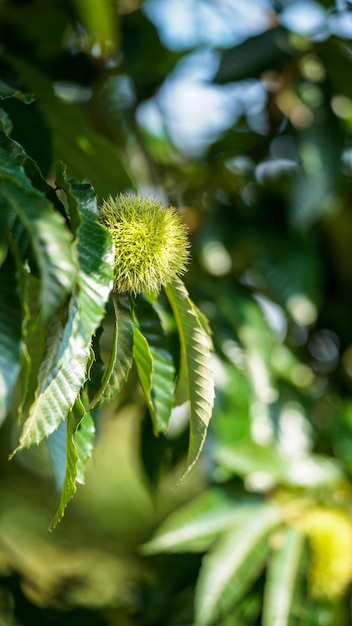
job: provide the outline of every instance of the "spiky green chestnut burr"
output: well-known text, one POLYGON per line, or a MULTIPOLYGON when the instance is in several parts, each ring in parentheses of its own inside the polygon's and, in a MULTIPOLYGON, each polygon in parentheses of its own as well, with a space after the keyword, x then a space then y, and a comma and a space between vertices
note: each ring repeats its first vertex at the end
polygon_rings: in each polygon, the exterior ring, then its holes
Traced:
POLYGON ((135 295, 142 292, 147 293, 159 292, 161 287, 167 285, 175 278, 185 272, 189 254, 189 244, 185 225, 174 208, 164 208, 161 202, 152 197, 134 196, 130 194, 121 194, 114 198, 110 196, 103 204, 100 210, 100 222, 110 231, 115 248, 114 277, 114 290, 121 294, 131 293, 135 295))
POLYGON ((301 524, 302 529, 308 537, 312 553, 312 559, 308 576, 309 585, 312 596, 317 599, 325 598, 337 602, 342 596, 352 581, 352 520, 348 514, 338 510, 321 508, 317 507, 306 514, 301 524))

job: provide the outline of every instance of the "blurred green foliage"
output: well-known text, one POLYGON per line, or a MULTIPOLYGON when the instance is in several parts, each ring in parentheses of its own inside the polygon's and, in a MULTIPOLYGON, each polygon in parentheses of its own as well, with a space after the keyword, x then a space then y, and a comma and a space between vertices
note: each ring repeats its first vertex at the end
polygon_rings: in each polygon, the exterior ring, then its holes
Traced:
MULTIPOLYGON (((6 131, 37 161, 45 178, 53 184, 53 164, 58 158, 65 162, 70 176, 89 180, 101 198, 130 189, 151 191, 182 210, 192 241, 192 260, 185 283, 193 299, 211 322, 215 352, 216 402, 210 432, 199 464, 176 490, 189 440, 182 409, 175 411, 169 433, 155 438, 134 369, 122 393, 97 420, 97 445, 84 487, 80 488, 61 526, 49 536, 46 531, 54 504, 48 449, 43 446, 20 453, 10 464, 7 459, 18 439, 16 415, 2 424, 0 444, 0 624, 17 626, 41 623, 134 626, 257 626, 347 625, 351 622, 352 432, 352 218, 351 203, 352 157, 351 16, 349 3, 300 2, 304 22, 313 9, 321 19, 312 29, 299 29, 285 12, 290 2, 255 3, 258 26, 235 33, 232 43, 208 42, 206 50, 218 64, 206 83, 227 105, 213 113, 228 119, 203 137, 201 148, 192 150, 191 137, 184 147, 177 135, 178 124, 192 125, 214 102, 196 102, 195 120, 174 119, 164 102, 175 97, 172 87, 194 54, 204 53, 204 40, 173 48, 153 23, 148 1, 120 0, 117 4, 62 0, 5 0, 0 4, 1 68, 1 120, 6 131), (322 585, 314 575, 315 562, 321 562, 322 585), (321 538, 329 561, 316 551, 321 538), (338 587, 327 589, 323 571, 338 587), (153 122, 148 121, 146 107, 153 111, 153 122), (346 537, 342 549, 337 537, 346 537)), ((230 21, 249 24, 233 3, 191 2, 195 23, 202 10, 227 12, 230 21)), ((165 302, 163 322, 174 341, 169 350, 176 356, 180 345, 165 302)), ((0 216, 0 256, 3 260, 2 216, 0 216)), ((105 322, 113 341, 112 314, 105 322)), ((184 100, 193 98, 185 82, 184 100)), ((195 55, 196 71, 203 61, 195 55)))

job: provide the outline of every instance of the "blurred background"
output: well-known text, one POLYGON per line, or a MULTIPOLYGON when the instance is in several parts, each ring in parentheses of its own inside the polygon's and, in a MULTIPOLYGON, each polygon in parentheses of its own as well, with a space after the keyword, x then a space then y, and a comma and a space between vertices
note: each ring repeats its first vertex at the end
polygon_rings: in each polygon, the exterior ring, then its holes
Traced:
MULTIPOLYGON (((216 403, 207 442, 198 465, 184 482, 174 489, 182 471, 188 435, 182 406, 174 410, 169 434, 155 439, 134 371, 120 397, 105 408, 98 418, 96 449, 85 480, 55 533, 47 533, 57 496, 50 468, 50 450, 44 445, 6 460, 18 437, 15 414, 0 427, 0 626, 42 624, 189 626, 194 623, 194 596, 203 556, 209 546, 184 545, 162 554, 145 554, 141 547, 172 512, 188 506, 209 493, 223 494, 232 511, 242 504, 276 503, 284 511, 285 525, 294 525, 302 509, 340 513, 351 526, 352 432, 352 209, 352 2, 323 0, 144 0, 2 0, 0 4, 1 78, 36 95, 32 105, 10 98, 1 102, 1 121, 52 182, 54 161, 63 160, 71 177, 90 180, 101 198, 128 190, 151 194, 179 208, 189 228, 193 257, 185 281, 191 296, 210 321, 213 333, 216 403)), ((351 616, 349 585, 352 578, 352 551, 345 545, 344 577, 338 592, 312 583, 311 545, 298 575, 301 597, 292 601, 289 624, 350 624, 351 616)), ((249 578, 239 600, 214 622, 221 626, 262 624, 268 555, 249 578)), ((330 557, 319 566, 326 578, 335 579, 336 524, 333 519, 326 535, 330 557)), ((217 504, 211 501, 206 514, 218 516, 217 504)))

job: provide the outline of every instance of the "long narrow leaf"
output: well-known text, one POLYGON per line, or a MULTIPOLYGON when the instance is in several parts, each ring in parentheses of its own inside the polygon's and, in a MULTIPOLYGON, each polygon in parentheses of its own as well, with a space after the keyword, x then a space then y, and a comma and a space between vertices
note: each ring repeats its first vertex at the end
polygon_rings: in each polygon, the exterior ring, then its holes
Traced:
POLYGON ((265 587, 263 611, 262 626, 288 626, 292 611, 294 594, 297 581, 304 542, 304 538, 303 534, 293 528, 289 528, 285 532, 282 545, 274 555, 268 566, 267 579, 265 587))
POLYGON ((40 367, 36 398, 31 408, 29 416, 25 422, 18 446, 14 453, 23 448, 38 443, 43 439, 51 434, 65 418, 72 407, 80 390, 86 379, 87 364, 90 353, 89 345, 85 342, 79 333, 80 317, 77 302, 77 296, 71 299, 66 325, 62 326, 58 317, 50 324, 46 355, 40 367))
POLYGON ((127 297, 114 294, 113 299, 115 314, 114 331, 111 351, 108 365, 102 380, 101 386, 90 405, 91 407, 95 406, 98 402, 108 402, 120 391, 127 378, 133 362, 133 325, 130 302, 127 297))
POLYGON ((150 412, 155 434, 166 431, 168 426, 172 408, 173 400, 175 371, 171 354, 167 351, 167 340, 158 316, 152 305, 140 297, 137 303, 135 315, 139 319, 134 328, 134 356, 139 376, 150 412))
POLYGON ((204 557, 197 584, 195 598, 195 626, 209 626, 217 623, 219 614, 230 609, 242 596, 249 586, 262 570, 269 548, 267 540, 268 535, 280 522, 282 517, 279 511, 268 505, 253 506, 252 511, 239 527, 225 534, 208 555, 204 557))
POLYGON ((65 477, 60 502, 58 508, 50 526, 50 531, 54 528, 63 516, 66 506, 75 494, 77 487, 77 483, 84 483, 84 473, 86 464, 91 455, 93 447, 93 440, 95 431, 93 422, 90 413, 86 413, 81 401, 77 400, 72 410, 68 416, 67 427, 66 466, 65 477))
POLYGON ((180 378, 186 387, 187 395, 190 402, 190 437, 188 455, 184 476, 189 472, 198 459, 204 443, 214 401, 214 389, 213 374, 211 364, 211 339, 205 328, 204 318, 191 300, 185 287, 180 279, 176 279, 173 283, 166 287, 165 291, 173 311, 177 325, 181 348, 181 367, 180 378))

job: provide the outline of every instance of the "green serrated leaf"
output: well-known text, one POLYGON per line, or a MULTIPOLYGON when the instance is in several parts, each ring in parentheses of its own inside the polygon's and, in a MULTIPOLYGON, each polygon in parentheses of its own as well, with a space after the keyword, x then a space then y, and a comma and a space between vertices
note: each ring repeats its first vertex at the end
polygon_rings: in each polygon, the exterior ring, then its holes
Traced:
POLYGON ((108 402, 120 391, 127 378, 133 362, 133 324, 131 310, 131 305, 128 297, 114 294, 113 299, 115 314, 114 332, 112 346, 109 361, 101 385, 100 389, 89 406, 94 406, 99 402, 108 402))
POLYGON ((83 484, 85 468, 86 464, 92 453, 95 430, 91 414, 86 412, 79 398, 73 408, 69 413, 67 423, 66 469, 65 477, 59 505, 50 526, 49 530, 53 530, 57 524, 63 517, 67 505, 76 492, 77 487, 77 483, 83 484))
POLYGON ((72 237, 66 226, 62 217, 54 211, 52 206, 42 193, 33 187, 22 166, 20 165, 0 147, 0 193, 17 216, 27 233, 40 273, 42 284, 40 300, 42 317, 45 321, 51 318, 71 291, 76 277, 76 262, 72 237))
POLYGON ((172 553, 195 552, 202 552, 209 548, 210 546, 221 533, 228 529, 236 526, 243 521, 248 514, 248 505, 236 504, 221 489, 212 489, 203 494, 194 501, 185 505, 170 515, 159 527, 151 540, 142 546, 142 553, 147 554, 154 554, 162 552, 172 553))
POLYGON ((22 289, 22 301, 26 314, 23 326, 23 339, 25 344, 24 351, 24 359, 21 374, 21 382, 20 389, 21 393, 20 404, 18 408, 19 421, 21 422, 24 415, 28 415, 30 407, 34 400, 37 384, 39 369, 45 353, 46 340, 47 336, 47 326, 42 323, 40 318, 39 309, 40 281, 32 275, 28 274, 26 280, 26 289, 22 289))
POLYGON ((55 190, 51 187, 43 176, 36 162, 31 158, 30 158, 21 145, 10 137, 4 132, 0 130, 0 145, 4 150, 18 165, 23 167, 26 175, 29 179, 31 183, 38 191, 42 192, 45 196, 63 217, 65 217, 65 212, 61 202, 56 194, 55 190))
MULTIPOLYGON (((52 322, 49 328, 47 351, 39 372, 37 394, 22 432, 17 450, 38 443, 44 438, 50 435, 67 416, 88 376, 87 372, 91 354, 91 339, 105 312, 105 305, 111 291, 114 253, 109 234, 99 223, 95 214, 81 207, 82 222, 79 228, 77 246, 80 269, 77 289, 71 298, 68 309, 60 312, 52 322)), ((68 189, 67 193, 74 193, 68 189)))
POLYGON ((172 409, 173 401, 175 371, 171 354, 167 351, 167 340, 159 318, 153 307, 145 299, 139 298, 135 314, 134 337, 134 356, 138 373, 150 412, 153 423, 154 432, 156 435, 167 430, 172 409))
POLYGON ((52 322, 49 327, 46 355, 40 367, 35 401, 32 405, 29 415, 24 424, 19 443, 13 454, 25 447, 40 443, 40 441, 51 434, 65 418, 72 407, 80 390, 86 379, 87 364, 90 354, 89 344, 87 345, 79 331, 80 325, 80 317, 77 300, 77 295, 71 299, 66 323, 61 320, 62 315, 56 317, 52 322))
POLYGON ((227 532, 204 558, 200 571, 195 594, 195 626, 209 626, 217 623, 220 614, 231 609, 242 596, 261 571, 268 553, 269 547, 267 539, 270 532, 277 527, 282 520, 282 513, 273 507, 266 504, 253 506, 251 511, 241 525, 227 532))
POLYGON ((5 418, 10 405, 12 395, 20 370, 23 353, 22 330, 23 312, 18 290, 18 280, 15 261, 10 252, 0 269, 0 292, 1 296, 0 315, 0 425, 5 418))
POLYGON ((264 595, 262 626, 289 626, 290 618, 293 611, 292 607, 295 589, 300 571, 300 564, 304 542, 304 535, 298 531, 292 528, 286 529, 282 538, 282 544, 273 556, 268 566, 264 595))
POLYGON ((186 390, 187 398, 190 402, 190 436, 188 456, 187 462, 183 477, 190 471, 198 459, 204 443, 211 414, 214 400, 214 385, 211 358, 212 342, 209 334, 206 329, 204 316, 199 314, 198 309, 191 300, 183 283, 180 279, 176 279, 173 283, 167 286, 165 290, 176 320, 181 348, 181 364, 180 379, 186 390))

